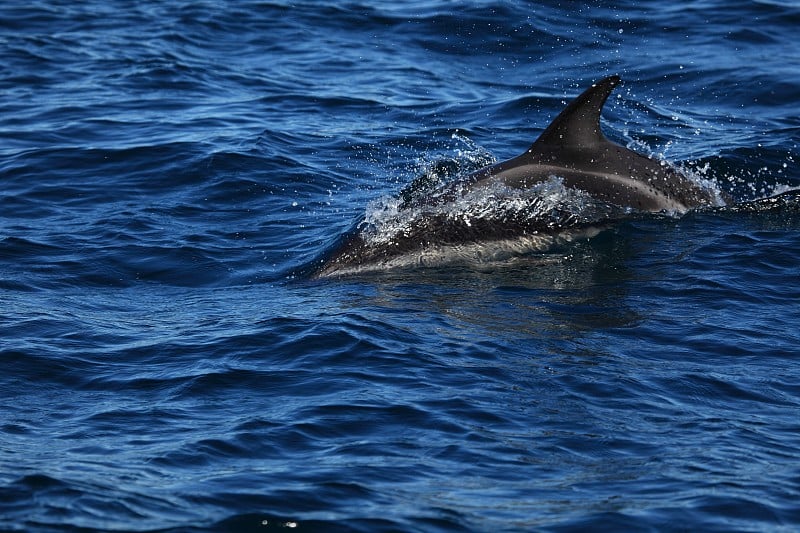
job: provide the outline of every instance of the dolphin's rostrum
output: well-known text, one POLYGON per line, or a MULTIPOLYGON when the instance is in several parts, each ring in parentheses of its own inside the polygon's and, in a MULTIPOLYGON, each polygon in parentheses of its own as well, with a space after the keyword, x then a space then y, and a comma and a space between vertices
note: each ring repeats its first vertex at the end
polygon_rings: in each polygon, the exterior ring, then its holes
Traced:
POLYGON ((530 191, 557 177, 566 188, 579 191, 600 203, 634 211, 682 213, 694 207, 717 204, 717 197, 714 191, 703 188, 665 163, 641 155, 606 138, 600 129, 600 116, 604 103, 621 80, 616 74, 596 82, 568 105, 524 153, 512 159, 483 168, 465 177, 449 183, 432 193, 417 195, 401 204, 401 209, 429 210, 410 228, 399 229, 390 239, 373 239, 360 225, 341 241, 317 271, 316 276, 327 276, 387 268, 397 265, 426 264, 426 260, 449 246, 462 250, 466 245, 515 238, 527 242, 564 230, 564 225, 542 224, 542 220, 522 220, 518 217, 504 217, 500 220, 483 218, 458 224, 442 215, 441 206, 464 198, 481 190, 530 191))

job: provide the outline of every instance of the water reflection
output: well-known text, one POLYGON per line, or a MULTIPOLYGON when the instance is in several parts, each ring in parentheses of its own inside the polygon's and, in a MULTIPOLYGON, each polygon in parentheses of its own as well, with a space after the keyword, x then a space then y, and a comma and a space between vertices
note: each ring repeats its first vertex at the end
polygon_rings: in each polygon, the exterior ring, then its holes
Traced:
POLYGON ((531 255, 481 268, 450 268, 410 270, 383 273, 341 283, 371 285, 372 290, 355 294, 345 305, 354 308, 393 309, 421 319, 437 314, 468 327, 480 328, 483 332, 508 333, 524 336, 571 337, 580 332, 632 326, 642 319, 627 303, 627 284, 634 275, 627 263, 633 252, 630 238, 618 230, 608 230, 593 238, 542 254, 531 255))

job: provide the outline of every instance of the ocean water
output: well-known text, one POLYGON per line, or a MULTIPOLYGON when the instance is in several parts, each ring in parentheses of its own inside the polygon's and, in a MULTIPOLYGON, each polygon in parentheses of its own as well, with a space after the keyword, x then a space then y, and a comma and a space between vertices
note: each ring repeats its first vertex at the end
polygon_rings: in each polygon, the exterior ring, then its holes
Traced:
POLYGON ((794 0, 588 3, 423 0, 399 2, 109 1, 6 0, 0 10, 0 529, 12 531, 516 531, 624 530, 793 531, 800 528, 800 244, 800 41, 800 4, 794 0), (607 136, 676 167, 731 196, 728 206, 674 215, 632 215, 589 236, 504 260, 316 279, 311 273, 342 235, 436 165, 468 167, 519 155, 579 91, 610 73, 624 78, 602 113, 607 136))

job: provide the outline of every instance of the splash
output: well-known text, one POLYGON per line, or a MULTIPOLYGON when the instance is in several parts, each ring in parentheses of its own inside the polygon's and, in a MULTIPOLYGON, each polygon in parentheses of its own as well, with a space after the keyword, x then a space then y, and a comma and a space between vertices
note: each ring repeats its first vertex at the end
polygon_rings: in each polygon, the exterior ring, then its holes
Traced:
MULTIPOLYGON (((484 187, 470 187, 463 180, 465 166, 481 168, 491 161, 482 150, 479 155, 461 153, 457 159, 439 159, 430 163, 428 169, 397 196, 384 196, 368 204, 364 218, 357 230, 363 246, 356 250, 362 260, 337 269, 339 273, 389 269, 412 266, 432 266, 463 264, 475 267, 552 249, 555 244, 595 235, 607 224, 630 215, 632 210, 599 201, 583 191, 565 186, 561 177, 555 176, 525 189, 509 186, 500 181, 490 182, 484 187), (377 249, 384 255, 377 257, 372 254, 377 249)), ((348 263, 354 259, 353 254, 347 257, 348 263)), ((466 173, 476 169, 467 168, 466 173)))
MULTIPOLYGON (((380 197, 368 204, 363 219, 337 246, 317 275, 323 276, 359 273, 409 267, 427 267, 460 264, 478 268, 523 257, 534 258, 552 253, 556 245, 595 235, 603 229, 635 216, 681 217, 684 212, 648 214, 598 199, 579 189, 568 186, 557 173, 528 187, 510 186, 502 180, 488 180, 476 188, 469 175, 495 161, 493 155, 456 133, 452 138, 461 145, 454 155, 418 162, 421 173, 396 195, 380 197)), ((660 157, 647 147, 636 143, 636 149, 687 178, 710 194, 710 202, 699 208, 704 211, 726 210, 735 211, 794 210, 800 205, 800 193, 794 190, 761 202, 736 202, 720 184, 719 171, 712 162, 677 164, 660 157)))

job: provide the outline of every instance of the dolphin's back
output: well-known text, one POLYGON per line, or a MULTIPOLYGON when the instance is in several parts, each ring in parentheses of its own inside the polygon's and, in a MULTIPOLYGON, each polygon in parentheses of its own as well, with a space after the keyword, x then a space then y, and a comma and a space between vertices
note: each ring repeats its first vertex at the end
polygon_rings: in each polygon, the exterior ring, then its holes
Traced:
POLYGON ((611 141, 605 137, 600 128, 600 117, 603 106, 612 91, 621 81, 618 76, 610 76, 596 83, 569 104, 545 130, 526 152, 515 158, 478 171, 467 180, 475 185, 486 180, 499 180, 512 187, 525 188, 554 176, 562 178, 567 186, 582 190, 600 200, 645 211, 684 211, 696 206, 713 203, 714 198, 710 192, 703 189, 665 163, 648 158, 611 141))
POLYGON ((408 266, 430 266, 453 260, 482 260, 543 250, 562 239, 567 241, 578 235, 591 235, 597 228, 628 215, 629 210, 683 212, 693 207, 715 203, 715 196, 664 163, 650 159, 609 140, 601 132, 600 121, 602 109, 611 92, 622 80, 612 75, 596 83, 568 105, 524 153, 512 159, 479 170, 463 178, 444 182, 425 176, 401 194, 402 202, 382 211, 382 215, 368 223, 359 223, 331 249, 315 273, 322 277, 408 266), (555 195, 543 195, 533 186, 550 181, 555 177, 563 182, 555 195), (570 188, 587 193, 591 200, 579 195, 579 203, 570 188), (524 191, 503 191, 502 185, 524 191))

